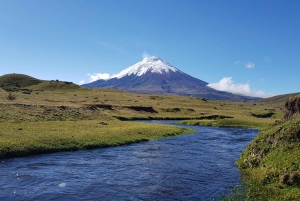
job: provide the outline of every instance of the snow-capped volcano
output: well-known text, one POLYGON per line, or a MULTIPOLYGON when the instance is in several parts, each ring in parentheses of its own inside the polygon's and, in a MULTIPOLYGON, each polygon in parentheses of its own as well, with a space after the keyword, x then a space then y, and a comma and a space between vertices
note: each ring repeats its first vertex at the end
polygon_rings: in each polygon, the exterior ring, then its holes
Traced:
POLYGON ((123 77, 132 75, 141 76, 149 72, 150 73, 157 73, 162 74, 171 72, 175 72, 179 71, 180 72, 179 70, 172 66, 168 63, 164 61, 158 57, 155 56, 151 56, 153 57, 145 58, 141 61, 137 63, 132 66, 125 69, 119 73, 111 77, 110 79, 114 78, 118 78, 119 79, 123 77))
POLYGON ((193 77, 181 71, 158 57, 153 56, 153 57, 146 58, 139 62, 125 69, 119 73, 105 80, 101 79, 88 84, 82 85, 86 87, 97 88, 115 88, 136 93, 157 94, 168 94, 188 96, 222 100, 251 100, 252 98, 215 90, 207 86, 209 83, 193 77))

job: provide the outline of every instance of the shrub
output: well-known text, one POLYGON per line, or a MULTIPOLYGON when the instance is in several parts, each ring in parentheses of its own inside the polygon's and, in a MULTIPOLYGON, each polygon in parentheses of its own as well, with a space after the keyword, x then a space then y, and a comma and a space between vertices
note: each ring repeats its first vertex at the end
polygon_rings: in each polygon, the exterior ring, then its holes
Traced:
POLYGON ((300 176, 298 172, 291 172, 293 173, 288 173, 284 174, 281 178, 281 183, 288 185, 298 185, 299 187, 300 183, 300 176))
POLYGON ((32 92, 32 90, 26 89, 22 89, 22 93, 25 94, 31 94, 32 92))
POLYGON ((10 91, 7 97, 8 100, 15 100, 16 99, 15 95, 13 95, 10 91))

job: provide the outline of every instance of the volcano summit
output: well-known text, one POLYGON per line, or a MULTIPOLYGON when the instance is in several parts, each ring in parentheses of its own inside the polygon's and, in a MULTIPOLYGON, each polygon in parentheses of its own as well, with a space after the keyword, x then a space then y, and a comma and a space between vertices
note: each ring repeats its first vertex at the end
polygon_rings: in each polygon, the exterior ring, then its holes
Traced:
POLYGON ((207 87, 208 83, 199 79, 193 77, 181 71, 158 57, 153 56, 153 57, 146 58, 130 67, 113 76, 108 79, 101 79, 84 85, 82 86, 93 88, 115 88, 135 93, 156 94, 161 94, 178 95, 205 98, 219 100, 253 100, 258 98, 249 97, 220 91, 207 87))

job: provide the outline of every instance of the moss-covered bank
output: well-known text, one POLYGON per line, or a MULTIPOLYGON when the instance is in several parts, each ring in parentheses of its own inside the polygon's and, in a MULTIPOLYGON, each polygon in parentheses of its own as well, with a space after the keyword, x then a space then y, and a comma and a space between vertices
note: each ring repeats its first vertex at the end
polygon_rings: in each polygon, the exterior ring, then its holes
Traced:
POLYGON ((274 125, 262 130, 252 142, 247 147, 243 152, 237 163, 243 175, 243 181, 247 183, 246 187, 248 200, 300 200, 300 116, 298 116, 300 107, 300 96, 298 95, 289 99, 285 105, 287 110, 285 117, 285 121, 274 125))

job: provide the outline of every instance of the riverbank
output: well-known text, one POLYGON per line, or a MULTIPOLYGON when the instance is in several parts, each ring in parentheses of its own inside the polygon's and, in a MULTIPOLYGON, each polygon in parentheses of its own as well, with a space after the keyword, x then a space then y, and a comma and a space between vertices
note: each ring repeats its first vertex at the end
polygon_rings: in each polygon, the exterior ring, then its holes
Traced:
POLYGON ((227 101, 215 101, 199 98, 176 96, 141 94, 135 94, 113 89, 87 89, 68 82, 55 81, 43 82, 17 89, 8 92, 0 88, 0 124, 1 128, 0 135, 1 148, 0 157, 11 157, 60 151, 68 151, 118 145, 130 143, 183 133, 192 132, 178 127, 172 128, 161 125, 146 125, 128 122, 132 120, 168 119, 179 120, 199 120, 206 121, 221 120, 225 122, 248 118, 254 121, 273 123, 281 116, 281 106, 271 104, 267 106, 262 103, 258 104, 254 103, 227 101), (273 116, 268 119, 260 119, 260 114, 273 116), (109 132, 109 136, 104 134, 109 132))
POLYGON ((188 125, 210 126, 219 127, 240 127, 261 129, 262 129, 266 128, 274 123, 269 122, 271 121, 270 120, 266 119, 246 118, 244 119, 230 118, 226 118, 222 119, 223 118, 218 118, 217 119, 213 119, 193 120, 184 120, 180 121, 180 123, 188 125))
MULTIPOLYGON (((177 200, 181 198, 187 200, 211 200, 221 197, 221 193, 229 193, 228 186, 234 184, 238 184, 240 174, 234 163, 248 143, 256 136, 258 130, 243 128, 228 128, 202 127, 196 126, 195 133, 134 144, 127 146, 122 146, 74 152, 69 152, 46 154, 30 157, 0 160, 0 185, 1 189, 0 200, 13 200, 17 199, 28 200, 70 200, 79 198, 83 200, 177 200)), ((155 121, 146 121, 147 125, 151 123, 178 125, 175 121, 155 121)))
POLYGON ((285 117, 285 119, 272 126, 262 129, 261 131, 246 148, 237 162, 237 164, 243 175, 242 180, 246 185, 243 186, 244 194, 239 195, 244 196, 245 200, 272 200, 277 201, 300 200, 300 118, 299 114, 300 108, 300 95, 289 98, 285 105, 287 110, 285 117))
MULTIPOLYGON (((272 200, 276 201, 291 200, 300 200, 300 115, 300 95, 289 98, 285 104, 286 110, 285 117, 272 123, 263 118, 259 120, 255 118, 247 117, 238 119, 230 118, 219 118, 211 120, 185 120, 180 122, 189 125, 216 126, 223 126, 246 127, 257 128, 261 130, 258 134, 242 153, 236 164, 237 164, 242 173, 242 185, 234 187, 232 194, 224 196, 222 200, 264 200, 268 201, 272 200)), ((261 116, 265 116, 263 113, 261 116)))
MULTIPOLYGON (((284 115, 284 107, 281 102, 254 102, 214 101, 200 98, 160 95, 134 94, 113 89, 86 89, 68 82, 53 81, 45 82, 8 92, 0 88, 0 124, 1 128, 0 135, 0 157, 5 158, 25 156, 36 154, 78 150, 121 145, 193 132, 184 128, 161 125, 149 125, 130 121, 130 120, 173 119, 189 125, 246 127, 257 128, 261 130, 257 138, 246 149, 238 163, 246 181, 250 183, 255 190, 249 190, 249 196, 253 195, 258 197, 262 196, 258 192, 272 192, 277 190, 281 193, 273 194, 285 199, 294 199, 293 194, 297 195, 299 189, 294 180, 298 179, 299 166, 293 161, 298 161, 297 154, 299 149, 298 144, 293 141, 284 142, 285 136, 292 132, 297 134, 298 122, 291 123, 282 120, 284 115), (257 167, 247 166, 252 156, 260 162, 257 167), (273 150, 272 145, 278 145, 279 149, 273 150), (272 153, 276 153, 273 158, 267 159, 272 153), (264 179, 255 180, 256 176, 264 179), (292 166, 279 164, 295 164, 292 166), (278 132, 275 128, 281 128, 278 132), (281 136, 283 137, 269 137, 272 136, 281 136)), ((272 197, 271 193, 267 196, 272 197)))
POLYGON ((97 120, 81 120, 79 121, 57 121, 35 122, 20 122, 16 123, 10 122, 0 122, 1 131, 0 138, 0 158, 22 157, 31 155, 67 151, 72 151, 122 145, 150 140, 195 132, 191 129, 188 129, 176 126, 172 126, 156 124, 147 124, 135 122, 124 122, 115 120, 105 121, 105 122, 97 120))

